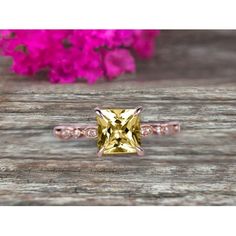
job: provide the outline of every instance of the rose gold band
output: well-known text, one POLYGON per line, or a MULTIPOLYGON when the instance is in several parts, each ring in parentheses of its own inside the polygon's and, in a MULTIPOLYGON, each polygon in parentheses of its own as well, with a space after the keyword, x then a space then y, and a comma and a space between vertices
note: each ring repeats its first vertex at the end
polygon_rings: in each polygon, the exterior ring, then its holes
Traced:
POLYGON ((156 123, 143 123, 141 126, 141 134, 143 137, 148 136, 153 134, 154 135, 173 135, 179 132, 180 130, 180 124, 177 122, 158 122, 156 123))
MULTIPOLYGON (((59 138, 65 140, 72 139, 76 140, 82 138, 96 138, 97 136, 97 126, 95 125, 90 125, 72 124, 70 125, 64 125, 56 126, 53 131, 54 135, 59 138)), ((180 124, 177 122, 158 122, 154 123, 155 122, 151 123, 143 123, 141 126, 141 136, 144 137, 151 135, 159 135, 157 136, 166 135, 173 135, 179 132, 180 130, 180 124)))

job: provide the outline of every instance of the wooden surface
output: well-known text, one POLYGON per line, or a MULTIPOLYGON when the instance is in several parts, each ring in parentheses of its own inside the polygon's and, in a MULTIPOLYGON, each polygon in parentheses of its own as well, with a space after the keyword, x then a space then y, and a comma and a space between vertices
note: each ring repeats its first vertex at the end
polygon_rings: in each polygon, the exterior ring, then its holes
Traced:
POLYGON ((111 83, 101 82, 92 87, 80 82, 73 85, 51 85, 43 79, 39 81, 21 78, 12 74, 7 70, 8 60, 0 59, 0 205, 236 205, 236 55, 235 51, 236 31, 163 31, 157 43, 157 54, 152 61, 139 63, 138 74, 120 78, 111 83), (141 104, 145 109, 142 114, 142 121, 177 120, 182 123, 182 133, 176 136, 158 138, 154 136, 143 140, 143 146, 146 152, 145 157, 129 156, 112 156, 101 159, 96 158, 96 142, 92 140, 83 140, 79 142, 67 142, 59 141, 53 137, 51 131, 55 124, 79 122, 86 123, 96 121, 93 108, 98 105, 102 107, 133 107, 141 104))

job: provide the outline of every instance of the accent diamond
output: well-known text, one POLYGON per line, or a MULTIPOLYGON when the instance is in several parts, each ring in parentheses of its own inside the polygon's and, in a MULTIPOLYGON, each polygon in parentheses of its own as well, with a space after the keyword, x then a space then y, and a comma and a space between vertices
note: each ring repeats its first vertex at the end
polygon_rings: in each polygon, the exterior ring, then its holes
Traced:
POLYGON ((63 139, 69 139, 72 135, 73 130, 69 128, 66 128, 62 129, 60 134, 63 139))
POLYGON ((142 125, 141 128, 141 135, 143 136, 147 136, 152 134, 153 133, 153 129, 152 126, 148 125, 142 125))
POLYGON ((93 128, 88 128, 84 130, 85 137, 86 136, 90 138, 94 138, 97 137, 97 129, 93 128))
POLYGON ((81 130, 77 128, 75 130, 74 128, 73 134, 73 138, 77 139, 80 138, 81 134, 81 130))

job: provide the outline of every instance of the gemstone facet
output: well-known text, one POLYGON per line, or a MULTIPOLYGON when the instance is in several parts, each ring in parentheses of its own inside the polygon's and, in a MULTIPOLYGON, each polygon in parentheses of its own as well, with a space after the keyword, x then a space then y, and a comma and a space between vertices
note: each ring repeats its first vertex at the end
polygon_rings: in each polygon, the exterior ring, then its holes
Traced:
POLYGON ((138 113, 137 115, 136 109, 102 109, 100 111, 101 115, 97 115, 98 133, 98 139, 97 143, 99 150, 103 149, 103 154, 114 154, 137 153, 137 149, 141 146, 140 119, 138 113))

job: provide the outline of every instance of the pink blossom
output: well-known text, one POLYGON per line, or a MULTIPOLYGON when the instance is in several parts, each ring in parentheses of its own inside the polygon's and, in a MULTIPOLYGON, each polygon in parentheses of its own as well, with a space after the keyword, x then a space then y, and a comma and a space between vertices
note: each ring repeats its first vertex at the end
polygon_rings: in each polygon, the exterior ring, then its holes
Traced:
POLYGON ((134 59, 130 53, 127 49, 115 49, 117 50, 108 51, 106 54, 104 61, 106 70, 106 74, 109 79, 111 79, 118 76, 123 74, 124 73, 128 72, 130 73, 135 71, 135 63, 134 59))
POLYGON ((135 71, 135 55, 145 59, 149 58, 153 55, 155 47, 155 40, 160 31, 154 30, 0 30, 0 55, 9 56, 13 59, 12 69, 15 73, 27 76, 33 76, 42 71, 46 71, 51 82, 56 83, 71 83, 76 82, 77 78, 82 78, 86 80, 90 83, 94 83, 101 78, 113 79, 125 73, 131 73, 135 71))

